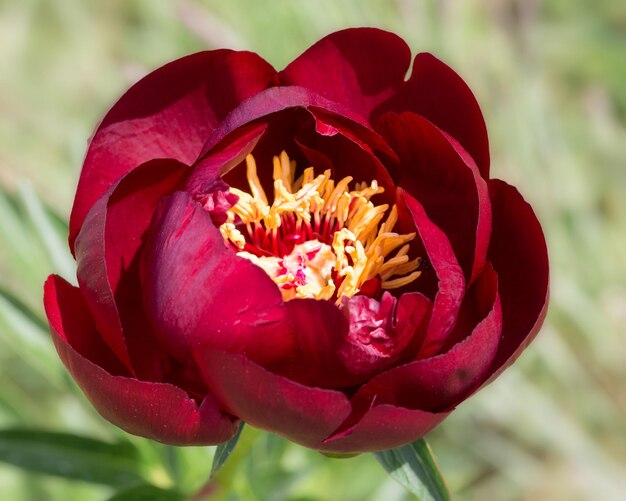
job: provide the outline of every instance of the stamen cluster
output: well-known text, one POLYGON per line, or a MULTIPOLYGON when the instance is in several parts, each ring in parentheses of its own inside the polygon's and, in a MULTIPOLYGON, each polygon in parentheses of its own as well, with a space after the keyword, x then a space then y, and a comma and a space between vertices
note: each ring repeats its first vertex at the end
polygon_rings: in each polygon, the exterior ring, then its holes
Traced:
POLYGON ((264 269, 279 287, 285 300, 301 297, 341 301, 342 296, 350 297, 358 293, 369 280, 380 280, 381 289, 393 289, 407 285, 419 277, 420 258, 409 259, 410 242, 415 238, 415 233, 399 234, 392 231, 398 220, 397 206, 390 208, 388 204, 376 205, 370 199, 385 191, 376 181, 356 183, 354 190, 348 190, 353 178, 348 176, 335 183, 329 170, 315 177, 313 166, 308 168, 295 180, 296 164, 284 151, 273 159, 274 199, 270 204, 257 174, 256 162, 252 155, 246 156, 247 176, 250 193, 234 188, 229 189, 239 200, 227 212, 227 221, 219 227, 225 240, 238 254, 264 269))

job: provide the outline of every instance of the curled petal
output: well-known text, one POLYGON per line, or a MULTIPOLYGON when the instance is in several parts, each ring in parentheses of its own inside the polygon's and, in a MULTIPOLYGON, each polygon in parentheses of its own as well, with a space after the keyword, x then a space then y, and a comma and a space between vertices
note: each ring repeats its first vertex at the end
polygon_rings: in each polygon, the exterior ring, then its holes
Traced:
POLYGON ((465 282, 462 270, 457 261, 450 243, 444 232, 429 219, 420 203, 413 197, 398 187, 397 194, 399 215, 403 219, 407 218, 404 213, 408 211, 421 241, 430 266, 433 270, 437 282, 431 317, 423 342, 419 350, 418 357, 425 358, 436 354, 444 344, 453 327, 461 305, 465 290, 465 282))
POLYGON ((200 406, 182 390, 172 385, 142 381, 121 375, 115 375, 113 356, 104 345, 97 346, 99 336, 79 289, 73 287, 59 277, 53 276, 46 282, 44 300, 53 340, 62 361, 96 409, 104 418, 130 433, 174 445, 206 445, 220 443, 233 436, 237 427, 236 419, 222 413, 211 395, 207 395, 200 406))
POLYGON ((400 158, 396 176, 397 184, 419 200, 431 220, 445 232, 451 243, 469 284, 477 277, 485 263, 491 228, 491 208, 487 184, 469 155, 462 155, 462 147, 454 140, 424 118, 413 113, 403 113, 399 115, 389 113, 380 118, 378 128, 400 158))
POLYGON ((489 252, 489 257, 498 275, 503 317, 502 337, 497 355, 492 367, 491 381, 516 359, 537 334, 544 320, 548 303, 549 283, 548 255, 545 239, 540 225, 532 209, 515 188, 502 181, 494 179, 490 181, 489 185, 494 217, 493 230, 489 252))
POLYGON ((242 355, 199 348, 195 354, 205 382, 224 408, 252 425, 280 435, 307 447, 318 448, 323 440, 336 430, 349 414, 351 408, 347 397, 339 391, 308 387, 292 381, 282 376, 271 373, 242 355))
POLYGON ((277 76, 275 70, 255 53, 217 50, 197 53, 174 61, 149 74, 128 90, 105 116, 95 133, 86 156, 70 220, 70 244, 72 245, 88 211, 95 202, 120 177, 142 163, 155 158, 173 158, 189 165, 195 161, 208 135, 225 116, 243 100, 269 86, 277 76))
POLYGON ((207 187, 211 187, 215 182, 244 160, 247 155, 252 152, 267 129, 268 125, 263 123, 256 123, 241 128, 226 141, 215 148, 206 156, 195 165, 186 183, 186 191, 196 195, 207 191, 207 187))
POLYGON ((171 353, 183 364, 192 363, 191 353, 196 346, 205 345, 214 349, 241 352, 260 363, 268 364, 286 357, 293 349, 293 337, 279 289, 263 270, 246 259, 238 257, 233 250, 227 248, 219 231, 213 224, 209 214, 185 192, 177 192, 164 200, 153 222, 153 229, 143 254, 142 270, 144 290, 144 302, 158 337, 171 353))
POLYGON ((411 55, 409 48, 401 38, 394 34, 374 28, 354 28, 333 33, 322 39, 307 50, 290 64, 278 75, 282 85, 293 85, 306 87, 332 101, 344 104, 364 117, 369 119, 370 113, 378 104, 389 98, 403 81, 410 64, 411 55))
POLYGON ((132 287, 128 275, 133 267, 145 233, 149 226, 155 209, 161 197, 173 191, 186 172, 187 166, 173 160, 152 160, 142 165, 119 180, 97 201, 87 215, 86 221, 76 241, 77 277, 87 304, 105 341, 118 357, 129 367, 142 367, 148 363, 147 358, 145 328, 134 332, 131 326, 142 323, 134 317, 142 316, 141 308, 132 302, 133 296, 140 298, 141 294, 137 287, 132 287), (131 301, 116 301, 116 297, 123 294, 131 301), (141 360, 136 360, 139 351, 141 360))
POLYGON ((313 107, 335 113, 367 127, 367 122, 344 105, 330 101, 307 88, 294 86, 282 86, 269 88, 255 95, 243 102, 229 114, 209 136, 202 150, 201 156, 203 157, 230 134, 240 128, 255 121, 284 110, 295 108, 307 109, 313 107))

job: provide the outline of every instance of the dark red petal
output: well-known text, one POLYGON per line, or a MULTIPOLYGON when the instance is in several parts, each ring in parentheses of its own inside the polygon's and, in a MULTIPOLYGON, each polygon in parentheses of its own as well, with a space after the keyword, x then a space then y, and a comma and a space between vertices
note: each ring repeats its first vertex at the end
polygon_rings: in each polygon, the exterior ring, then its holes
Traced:
POLYGON ((76 253, 78 265, 77 278, 95 322, 104 339, 114 352, 128 367, 141 368, 151 363, 147 351, 154 344, 146 340, 147 331, 143 328, 132 329, 130 324, 142 324, 135 317, 141 314, 141 292, 137 283, 127 276, 129 270, 136 265, 137 254, 158 202, 165 195, 172 192, 185 174, 187 169, 185 165, 173 160, 153 160, 142 165, 119 180, 98 200, 89 212, 76 241, 76 253), (120 294, 124 300, 120 301, 120 294))
POLYGON ((379 451, 398 447, 414 441, 422 437, 447 417, 449 413, 432 413, 420 410, 412 410, 385 404, 373 406, 361 419, 357 424, 345 431, 340 432, 326 439, 317 449, 341 453, 353 453, 379 451))
POLYGON ((409 292, 401 295, 397 303, 395 315, 395 328, 397 335, 402 337, 406 336, 410 336, 410 347, 409 352, 411 353, 421 345, 426 331, 432 310, 432 302, 422 294, 417 292, 409 292))
POLYGON ((307 386, 313 386, 329 388, 337 388, 356 384, 354 377, 350 372, 350 368, 345 366, 338 355, 339 348, 343 345, 348 334, 348 322, 343 313, 331 302, 312 299, 294 299, 285 303, 285 307, 294 330, 296 347, 290 356, 271 368, 275 372, 307 386))
MULTIPOLYGON (((295 137, 298 145, 312 165, 321 171, 328 162, 334 180, 339 180, 351 175, 355 182, 365 182, 369 184, 374 180, 385 190, 384 194, 377 196, 375 200, 377 204, 385 203, 393 203, 395 184, 387 169, 371 148, 368 139, 372 139, 372 144, 381 138, 372 132, 366 136, 366 129, 359 124, 346 120, 343 126, 339 127, 339 121, 335 122, 338 127, 333 134, 320 134, 318 130, 314 133, 310 131, 302 131, 295 137), (359 128, 364 132, 357 136, 359 128), (329 161, 320 161, 320 157, 329 161)), ((313 112, 316 123, 316 130, 319 129, 320 123, 332 123, 330 112, 324 118, 325 122, 313 112)), ((394 154, 387 148, 389 152, 388 157, 394 154)))
POLYGON ((131 376, 130 372, 110 348, 103 340, 100 334, 93 326, 93 319, 88 309, 81 306, 86 303, 80 291, 59 276, 51 275, 46 281, 44 288, 44 304, 50 324, 57 326, 63 324, 63 329, 57 329, 57 334, 79 354, 111 374, 116 375, 131 376), (67 298, 76 298, 76 307, 71 309, 71 314, 61 312, 58 308, 60 303, 72 305, 67 298))
POLYGON ((248 126, 244 126, 237 130, 227 141, 213 149, 210 153, 194 166, 192 172, 186 182, 186 190, 192 194, 199 194, 206 193, 207 187, 211 187, 221 175, 228 173, 231 169, 239 165, 254 148, 267 129, 268 125, 263 123, 256 123, 248 126))
POLYGON ((212 349, 241 352, 261 364, 270 364, 287 356, 293 349, 293 336, 279 289, 263 270, 246 259, 238 257, 233 250, 227 248, 219 231, 213 224, 208 213, 186 193, 178 192, 165 199, 153 221, 152 232, 143 253, 144 301, 157 334, 170 353, 183 363, 191 363, 191 352, 196 346, 205 345, 212 349))
POLYGON ((443 231, 434 224, 428 217, 421 204, 413 197, 398 187, 397 200, 399 215, 402 219, 404 211, 409 212, 425 251, 429 264, 434 271, 438 284, 433 303, 431 318, 425 337, 418 354, 419 358, 425 358, 436 354, 444 344, 447 336, 453 328, 463 297, 465 289, 465 282, 462 270, 457 261, 450 243, 443 231))
POLYGON ((321 135, 331 136, 340 134, 349 139, 370 153, 375 152, 378 157, 390 159, 393 162, 397 162, 397 156, 394 151, 390 148, 385 139, 372 129, 341 115, 311 105, 308 110, 316 120, 316 132, 321 135))
POLYGON ((548 304, 549 286, 549 267, 546 243, 541 227, 532 209, 515 188, 502 181, 494 179, 489 184, 494 220, 489 256, 498 275, 502 306, 503 324, 502 337, 497 355, 492 368, 491 381, 516 359, 537 334, 544 320, 548 304))
POLYGON ((305 108, 313 107, 328 111, 347 118, 368 128, 367 122, 341 103, 334 103, 315 93, 303 87, 289 86, 273 87, 260 92, 243 102, 228 115, 210 135, 202 150, 201 156, 205 155, 214 147, 235 130, 252 122, 281 111, 293 108, 305 108))
POLYGON ((485 380, 498 348, 502 324, 501 306, 498 294, 497 277, 491 267, 486 267, 473 288, 471 296, 466 296, 464 307, 481 310, 482 317, 477 325, 470 327, 472 333, 446 353, 430 358, 418 360, 392 369, 374 378, 360 389, 353 399, 386 403, 412 409, 417 409, 434 412, 445 411, 456 405, 485 380))
POLYGON ((72 245, 88 211, 98 198, 121 176, 142 163, 155 158, 172 158, 188 164, 194 163, 209 134, 224 117, 243 100, 269 86, 277 76, 275 70, 255 53, 218 50, 198 53, 174 61, 154 71, 134 85, 110 110, 96 131, 86 156, 70 221, 70 241, 72 245))
POLYGON ((460 145, 424 118, 413 113, 403 113, 399 115, 390 113, 380 118, 378 129, 398 155, 400 160, 397 172, 397 184, 414 196, 424 207, 429 217, 447 235, 469 284, 478 276, 485 262, 491 227, 491 208, 487 183, 481 176, 472 159, 466 154, 462 157, 460 145))
POLYGON ((472 157, 476 163, 483 177, 487 179, 489 175, 489 144, 486 126, 479 106, 473 94, 462 78, 449 67, 431 54, 423 53, 416 55, 409 80, 400 87, 396 95, 376 110, 375 114, 379 115, 387 111, 401 112, 410 111, 421 115, 456 139, 472 157))
MULTIPOLYGON (((232 437, 238 425, 233 418, 222 413, 212 396, 208 395, 199 407, 183 390, 172 385, 146 382, 111 374, 110 369, 99 366, 102 358, 95 351, 98 334, 79 289, 73 287, 59 277, 53 276, 46 282, 44 300, 53 340, 62 361, 98 412, 106 419, 130 433, 174 445, 204 445, 220 443, 232 437)), ((97 348, 106 350, 106 345, 97 348)))
POLYGON ((267 371, 241 354, 230 353, 199 349, 195 354, 205 382, 223 407, 249 424, 280 435, 304 446, 315 448, 319 447, 322 441, 337 429, 350 413, 351 407, 347 397, 338 391, 308 387, 267 371))
POLYGON ((411 55, 410 50, 404 41, 396 35, 375 28, 355 28, 332 33, 309 48, 279 74, 280 84, 303 86, 334 102, 341 103, 368 119, 372 109, 392 95, 398 85, 402 83, 410 64, 411 55))

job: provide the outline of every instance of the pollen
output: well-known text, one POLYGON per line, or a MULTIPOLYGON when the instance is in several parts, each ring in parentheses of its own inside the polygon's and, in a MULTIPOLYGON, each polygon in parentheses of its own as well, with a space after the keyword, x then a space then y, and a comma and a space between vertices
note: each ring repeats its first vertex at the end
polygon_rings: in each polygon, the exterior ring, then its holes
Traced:
POLYGON ((393 231, 398 219, 397 206, 377 205, 370 200, 385 191, 376 181, 355 183, 351 191, 350 186, 354 178, 349 176, 335 182, 329 170, 315 176, 314 167, 309 167, 296 179, 296 164, 284 151, 273 159, 273 199, 270 203, 258 176, 255 158, 251 154, 246 157, 247 176, 249 192, 230 187, 230 192, 238 197, 238 202, 227 211, 227 221, 220 226, 220 231, 226 243, 241 257, 249 260, 264 270, 280 288, 284 301, 300 297, 334 301, 339 304, 343 297, 353 297, 369 280, 378 279, 381 289, 395 289, 410 284, 420 276, 420 258, 409 259, 410 242, 414 240, 416 233, 400 234, 393 231))

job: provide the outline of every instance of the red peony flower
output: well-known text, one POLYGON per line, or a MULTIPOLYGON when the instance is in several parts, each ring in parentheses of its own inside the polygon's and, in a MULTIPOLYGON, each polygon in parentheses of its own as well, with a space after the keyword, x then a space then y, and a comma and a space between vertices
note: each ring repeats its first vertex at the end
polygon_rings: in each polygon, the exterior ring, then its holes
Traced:
POLYGON ((100 414, 128 432, 173 444, 216 444, 233 436, 239 419, 313 449, 338 452, 363 452, 395 447, 419 438, 443 420, 453 408, 511 364, 538 331, 547 309, 548 265, 544 236, 532 210, 514 188, 490 177, 487 131, 476 99, 460 77, 431 54, 417 54, 409 79, 410 51, 400 37, 375 29, 350 29, 325 37, 279 73, 255 53, 221 50, 198 53, 167 64, 133 86, 108 112, 92 139, 85 160, 70 221, 70 244, 78 264, 78 289, 54 275, 45 284, 45 304, 53 339, 61 359, 100 414))

